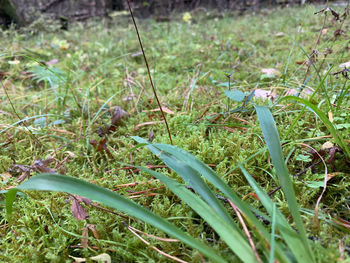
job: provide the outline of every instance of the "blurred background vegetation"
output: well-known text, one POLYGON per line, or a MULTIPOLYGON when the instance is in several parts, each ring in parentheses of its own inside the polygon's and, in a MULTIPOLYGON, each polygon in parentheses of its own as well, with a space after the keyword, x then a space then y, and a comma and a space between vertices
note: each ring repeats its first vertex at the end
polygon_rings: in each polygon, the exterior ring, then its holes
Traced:
MULTIPOLYGON (((7 26, 14 23, 20 26, 26 26, 43 17, 46 19, 60 20, 64 28, 69 21, 85 20, 91 17, 102 16, 108 16, 109 12, 127 10, 127 5, 126 0, 52 0, 48 1, 40 0, 0 0, 0 25, 7 26)), ((146 0, 132 0, 131 3, 137 16, 142 17, 146 17, 153 15, 160 20, 167 20, 167 16, 176 11, 181 11, 199 9, 214 8, 220 10, 233 10, 241 12, 251 9, 256 9, 263 6, 265 7, 279 5, 304 4, 306 0, 146 0)), ((312 2, 323 2, 325 1, 312 0, 312 2)))

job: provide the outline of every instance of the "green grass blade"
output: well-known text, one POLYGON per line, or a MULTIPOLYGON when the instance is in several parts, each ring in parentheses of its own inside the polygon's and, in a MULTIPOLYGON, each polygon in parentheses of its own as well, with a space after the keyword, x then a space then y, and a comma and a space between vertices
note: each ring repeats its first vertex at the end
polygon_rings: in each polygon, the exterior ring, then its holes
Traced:
POLYGON ((260 124, 264 137, 266 143, 274 166, 280 183, 283 191, 286 197, 289 208, 295 222, 298 231, 300 236, 301 241, 305 247, 305 252, 312 261, 307 262, 314 262, 314 258, 307 239, 305 229, 300 215, 293 184, 288 171, 286 164, 285 164, 279 136, 273 116, 268 108, 259 106, 255 106, 260 124))
MULTIPOLYGON (((301 237, 295 230, 293 230, 289 223, 280 211, 276 209, 275 212, 275 221, 277 229, 279 230, 284 240, 298 261, 299 262, 314 262, 312 256, 309 252, 307 248, 304 244, 301 237)), ((256 182, 250 174, 245 170, 243 166, 240 165, 240 167, 249 184, 251 185, 254 191, 258 196, 261 202, 270 215, 273 216, 275 204, 273 202, 268 196, 256 182)))
POLYGON ((164 219, 130 200, 123 197, 114 192, 82 180, 76 178, 55 174, 41 174, 31 178, 20 185, 15 189, 8 192, 6 198, 7 211, 11 213, 16 189, 17 190, 29 190, 52 191, 65 192, 85 197, 126 213, 154 226, 174 237, 182 241, 191 247, 197 250, 215 262, 226 262, 223 258, 217 254, 217 252, 204 244, 185 233, 164 219))
POLYGON ((275 241, 275 234, 276 216, 276 206, 274 203, 273 208, 272 214, 271 229, 271 235, 270 248, 270 252, 269 263, 274 263, 274 259, 275 241))
POLYGON ((186 188, 185 186, 162 174, 146 168, 134 166, 150 174, 158 179, 163 183, 174 193, 187 204, 205 220, 219 235, 222 239, 240 259, 244 262, 258 262, 254 254, 252 249, 246 240, 242 236, 240 232, 235 229, 225 220, 211 207, 204 201, 199 197, 186 188))
POLYGON ((326 114, 321 111, 318 107, 307 100, 298 97, 292 96, 286 96, 281 99, 281 101, 284 100, 293 100, 298 102, 312 110, 321 120, 329 131, 336 141, 337 144, 344 150, 346 154, 348 159, 350 159, 350 150, 340 133, 338 132, 334 126, 330 121, 326 115, 326 114))
MULTIPOLYGON (((269 242, 271 237, 269 232, 267 230, 257 218, 253 213, 254 210, 256 210, 247 203, 242 201, 236 193, 227 185, 225 181, 221 178, 209 167, 204 163, 192 155, 181 149, 177 147, 165 144, 151 144, 145 140, 139 137, 131 137, 140 143, 146 143, 149 145, 147 147, 161 159, 164 154, 171 154, 177 158, 177 165, 188 165, 198 172, 191 175, 195 176, 202 176, 221 191, 222 193, 234 203, 245 216, 248 222, 252 227, 252 231, 255 232, 257 237, 264 242, 269 242)), ((282 248, 276 243, 276 257, 282 262, 291 262, 286 256, 282 248)), ((188 176, 188 174, 183 175, 179 174, 181 176, 188 176)), ((169 168, 174 169, 170 165, 169 168)))
MULTIPOLYGON (((223 205, 218 199, 201 177, 201 176, 191 165, 184 162, 180 159, 176 158, 176 155, 163 150, 162 146, 166 146, 167 145, 153 144, 148 144, 147 146, 151 152, 158 156, 168 167, 172 169, 191 187, 221 216, 225 221, 238 231, 241 232, 223 205)), ((132 137, 140 143, 147 143, 147 141, 141 138, 137 137, 132 137)), ((182 151, 180 148, 171 147, 175 151, 182 151)), ((241 233, 241 234, 243 238, 243 234, 241 233)))

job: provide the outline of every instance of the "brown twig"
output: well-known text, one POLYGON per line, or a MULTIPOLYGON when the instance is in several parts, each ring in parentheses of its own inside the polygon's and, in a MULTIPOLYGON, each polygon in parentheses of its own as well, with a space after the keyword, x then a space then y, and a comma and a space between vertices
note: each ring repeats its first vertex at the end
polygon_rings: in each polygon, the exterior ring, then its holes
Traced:
POLYGON ((155 97, 159 108, 160 108, 163 119, 165 123, 168 134, 170 141, 171 145, 173 145, 173 143, 169 127, 166 117, 159 100, 157 94, 156 90, 153 83, 149 67, 147 59, 145 53, 142 43, 141 39, 136 22, 130 5, 130 0, 127 0, 128 8, 134 25, 137 35, 140 46, 146 66, 150 82, 155 97))

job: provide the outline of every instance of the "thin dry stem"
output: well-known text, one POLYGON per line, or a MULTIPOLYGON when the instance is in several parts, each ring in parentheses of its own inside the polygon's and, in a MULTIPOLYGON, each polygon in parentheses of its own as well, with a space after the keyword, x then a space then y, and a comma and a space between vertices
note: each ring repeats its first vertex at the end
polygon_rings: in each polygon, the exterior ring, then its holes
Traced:
POLYGON ((251 246, 256 257, 258 262, 261 263, 262 263, 262 261, 258 253, 257 252, 256 248, 249 231, 244 221, 242 216, 241 215, 239 210, 235 205, 230 199, 227 199, 231 206, 234 210, 237 215, 238 218, 242 225, 244 231, 248 239, 251 246))
MULTIPOLYGON (((171 259, 177 262, 183 263, 187 263, 187 261, 182 260, 174 256, 172 256, 162 251, 156 247, 155 246, 151 246, 152 250, 153 249, 162 255, 171 259)), ((150 244, 149 242, 144 239, 131 228, 130 226, 126 225, 129 231, 132 233, 139 239, 144 243, 149 246, 150 244)))
POLYGON ((156 90, 153 83, 149 67, 147 59, 145 53, 142 43, 141 39, 136 22, 130 5, 130 0, 127 0, 127 2, 130 14, 135 28, 140 46, 143 55, 147 70, 151 86, 159 108, 160 108, 163 119, 165 123, 169 138, 171 145, 173 145, 173 143, 169 127, 166 117, 159 100, 157 94, 156 90))
POLYGON ((133 226, 129 226, 129 228, 130 228, 136 232, 140 233, 148 237, 153 238, 157 240, 163 241, 166 242, 181 242, 177 239, 165 238, 163 238, 149 234, 146 233, 142 231, 132 227, 133 226))

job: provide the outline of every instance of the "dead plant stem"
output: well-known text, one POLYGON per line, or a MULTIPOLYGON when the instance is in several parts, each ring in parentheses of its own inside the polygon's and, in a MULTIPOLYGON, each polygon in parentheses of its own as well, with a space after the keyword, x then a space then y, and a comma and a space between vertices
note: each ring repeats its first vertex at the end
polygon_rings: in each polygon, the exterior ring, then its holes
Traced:
POLYGON ((147 70, 151 86, 156 100, 161 112, 163 118, 165 122, 166 127, 171 145, 173 145, 173 143, 169 127, 166 117, 161 105, 155 88, 153 83, 150 71, 148 62, 145 53, 141 39, 137 25, 130 5, 130 0, 127 0, 128 7, 137 35, 141 50, 143 55, 147 70))

